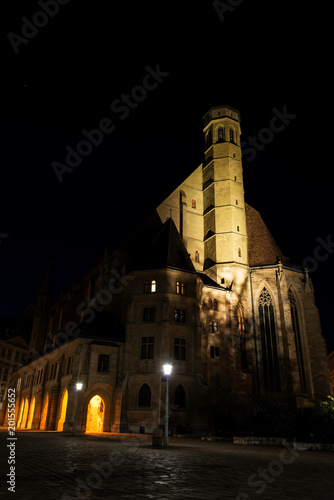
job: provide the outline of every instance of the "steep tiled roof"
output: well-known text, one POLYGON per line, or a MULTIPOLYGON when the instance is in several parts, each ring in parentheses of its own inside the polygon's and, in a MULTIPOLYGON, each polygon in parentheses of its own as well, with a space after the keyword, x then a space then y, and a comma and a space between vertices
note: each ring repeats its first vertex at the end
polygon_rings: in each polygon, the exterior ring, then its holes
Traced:
POLYGON ((196 272, 189 255, 172 218, 169 218, 155 233, 153 237, 143 252, 136 259, 131 265, 132 269, 156 269, 170 267, 187 271, 196 272))
POLYGON ((289 259, 283 256, 282 252, 271 234, 258 211, 246 204, 245 204, 247 228, 248 240, 248 248, 249 266, 256 266, 276 264, 280 261, 285 265, 289 265, 289 259))

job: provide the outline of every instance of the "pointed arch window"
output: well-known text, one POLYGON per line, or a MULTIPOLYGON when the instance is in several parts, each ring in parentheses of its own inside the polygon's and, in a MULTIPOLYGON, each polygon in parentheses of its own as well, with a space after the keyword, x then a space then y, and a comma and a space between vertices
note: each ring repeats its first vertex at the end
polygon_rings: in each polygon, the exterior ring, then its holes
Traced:
POLYGON ((242 304, 239 303, 238 306, 237 310, 238 320, 238 327, 239 333, 240 335, 244 335, 245 331, 244 322, 244 312, 242 304))
POLYGON ((239 303, 237 308, 238 324, 238 328, 240 339, 240 355, 241 367, 242 371, 244 371, 248 370, 247 355, 246 347, 245 326, 244 315, 244 311, 243 307, 241 303, 239 303))
POLYGON ((209 298, 208 303, 209 309, 212 309, 213 307, 213 303, 212 298, 209 298))
POLYGON ((186 404, 186 395, 184 387, 180 384, 175 388, 174 404, 180 408, 185 408, 186 404))
POLYGON ((280 392, 281 388, 279 367, 276 330, 274 313, 274 309, 271 296, 267 289, 264 287, 259 297, 259 320, 261 344, 262 356, 262 364, 263 372, 264 390, 271 392, 280 392))
POLYGON ((213 302, 213 309, 217 311, 218 309, 218 304, 217 299, 214 299, 213 302))
POLYGON ((234 143, 234 132, 233 128, 230 128, 229 134, 230 136, 230 142, 233 143, 234 143))
POLYGON ((220 127, 218 130, 218 142, 224 142, 225 140, 225 131, 223 127, 220 127))
POLYGON ((138 406, 143 407, 150 407, 151 405, 151 390, 148 384, 146 384, 146 383, 142 385, 139 391, 138 398, 138 406))
POLYGON ((303 346, 300 329, 300 324, 298 312, 297 303, 291 289, 289 289, 288 296, 290 304, 292 324, 294 335, 296 351, 299 373, 301 389, 302 393, 308 393, 308 388, 306 375, 304 355, 303 352, 303 346))

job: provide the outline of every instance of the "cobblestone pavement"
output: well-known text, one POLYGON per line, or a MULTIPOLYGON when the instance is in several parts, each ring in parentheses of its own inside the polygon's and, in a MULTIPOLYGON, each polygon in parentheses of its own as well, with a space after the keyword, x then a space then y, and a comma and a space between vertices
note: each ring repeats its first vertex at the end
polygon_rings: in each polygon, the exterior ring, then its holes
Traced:
POLYGON ((9 492, 7 481, 9 472, 7 439, 8 435, 5 431, 0 431, 1 482, 0 489, 0 500, 10 498, 27 500, 46 499, 118 499, 161 500, 206 499, 210 500, 231 499, 239 500, 258 499, 334 499, 334 452, 294 451, 281 447, 246 446, 220 442, 211 442, 194 439, 171 438, 169 449, 151 447, 151 436, 138 435, 90 434, 72 436, 55 432, 17 431, 15 451, 15 493, 9 492))

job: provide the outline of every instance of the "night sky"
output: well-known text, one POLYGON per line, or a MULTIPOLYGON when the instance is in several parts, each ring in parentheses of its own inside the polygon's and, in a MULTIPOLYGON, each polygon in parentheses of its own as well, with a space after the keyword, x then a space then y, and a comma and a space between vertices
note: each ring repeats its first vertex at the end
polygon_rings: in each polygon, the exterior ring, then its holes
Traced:
POLYGON ((328 147, 325 137, 325 122, 328 118, 328 88, 330 66, 325 63, 324 40, 315 34, 328 15, 323 9, 307 8, 300 1, 286 7, 282 1, 170 2, 122 2, 64 0, 55 7, 55 2, 23 0, 3 6, 1 27, 2 61, 0 241, 0 316, 15 315, 35 299, 50 259, 53 266, 54 298, 100 259, 106 245, 113 246, 125 232, 152 210, 203 161, 202 115, 212 106, 227 104, 237 108, 241 115, 242 140, 249 144, 249 137, 263 138, 254 159, 244 153, 245 201, 259 211, 285 255, 297 264, 313 257, 320 238, 328 244, 311 273, 324 332, 330 350, 334 348, 334 334, 331 324, 331 311, 334 302, 333 281, 334 262, 331 183, 328 147), (75 148, 85 137, 82 131, 96 129, 102 122, 112 128, 72 172, 64 172, 60 183, 52 167, 53 162, 66 163, 67 147, 75 148), (268 129, 276 113, 285 111, 288 123, 268 135, 268 129), (138 103, 132 99, 120 110, 122 95, 138 95, 138 103), (154 71, 160 73, 158 85, 144 77, 154 71), (138 88, 144 81, 151 83, 145 97, 138 88), (31 26, 32 19, 41 27, 31 26))

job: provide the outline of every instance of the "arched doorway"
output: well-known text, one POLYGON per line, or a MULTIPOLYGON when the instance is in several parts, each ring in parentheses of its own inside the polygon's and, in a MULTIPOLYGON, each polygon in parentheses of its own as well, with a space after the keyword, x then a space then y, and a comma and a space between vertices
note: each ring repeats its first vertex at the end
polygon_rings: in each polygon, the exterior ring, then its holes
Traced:
POLYGON ((34 397, 30 404, 29 412, 28 417, 27 425, 27 429, 31 429, 32 426, 35 409, 35 400, 36 398, 34 397))
POLYGON ((24 406, 24 400, 22 400, 21 403, 20 408, 19 415, 17 423, 17 428, 20 428, 21 426, 23 416, 24 406))
POLYGON ((49 395, 47 394, 44 400, 44 403, 41 416, 40 426, 40 430, 45 430, 47 416, 49 399, 49 395))
POLYGON ((22 417, 21 428, 25 428, 26 426, 28 413, 29 405, 28 398, 26 398, 24 404, 23 415, 22 417))
POLYGON ((66 415, 67 406, 68 398, 68 392, 66 388, 65 390, 62 397, 60 408, 58 423, 57 427, 57 431, 62 432, 63 430, 63 426, 65 421, 66 415))
POLYGON ((100 396, 96 395, 96 396, 92 397, 88 405, 87 412, 86 432, 103 432, 104 414, 105 409, 105 405, 104 401, 100 396))

